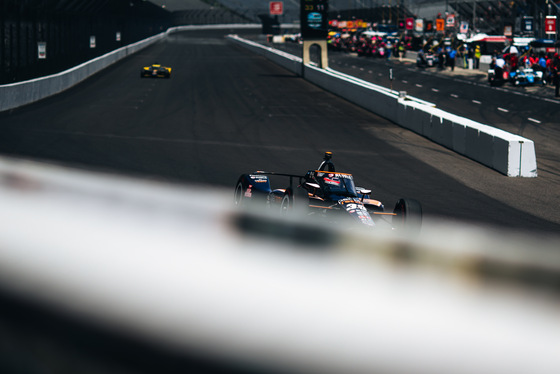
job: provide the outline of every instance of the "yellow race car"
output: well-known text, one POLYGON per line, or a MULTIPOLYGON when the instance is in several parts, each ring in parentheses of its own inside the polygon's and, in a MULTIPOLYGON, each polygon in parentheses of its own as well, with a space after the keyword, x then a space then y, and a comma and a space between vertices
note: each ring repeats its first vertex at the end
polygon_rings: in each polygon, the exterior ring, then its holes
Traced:
POLYGON ((164 78, 170 78, 171 74, 172 68, 163 66, 159 64, 152 64, 151 66, 147 66, 142 68, 141 73, 141 78, 145 77, 164 78))

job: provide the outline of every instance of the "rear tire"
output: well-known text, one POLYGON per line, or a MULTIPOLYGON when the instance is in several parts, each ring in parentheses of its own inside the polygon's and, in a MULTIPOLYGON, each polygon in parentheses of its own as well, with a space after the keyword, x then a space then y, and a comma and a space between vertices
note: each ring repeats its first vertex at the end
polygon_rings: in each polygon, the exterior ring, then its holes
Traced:
POLYGON ((417 235, 420 230, 422 222, 422 209, 421 205, 417 200, 400 198, 397 202, 393 211, 394 215, 392 219, 392 226, 398 231, 408 235, 417 235))
POLYGON ((309 197, 307 192, 304 188, 298 187, 293 190, 291 188, 287 188, 283 196, 280 208, 283 215, 294 215, 292 214, 305 215, 309 210, 309 197))
POLYGON ((241 207, 243 206, 244 194, 245 192, 241 181, 240 179, 236 185, 234 193, 234 205, 237 207, 241 207))

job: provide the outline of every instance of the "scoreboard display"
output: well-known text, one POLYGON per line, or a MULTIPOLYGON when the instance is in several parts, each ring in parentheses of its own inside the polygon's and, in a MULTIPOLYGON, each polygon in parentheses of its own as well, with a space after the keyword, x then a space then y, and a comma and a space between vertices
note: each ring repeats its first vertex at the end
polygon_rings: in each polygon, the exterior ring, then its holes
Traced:
POLYGON ((326 39, 328 32, 328 0, 300 0, 301 8, 301 33, 303 39, 326 39))

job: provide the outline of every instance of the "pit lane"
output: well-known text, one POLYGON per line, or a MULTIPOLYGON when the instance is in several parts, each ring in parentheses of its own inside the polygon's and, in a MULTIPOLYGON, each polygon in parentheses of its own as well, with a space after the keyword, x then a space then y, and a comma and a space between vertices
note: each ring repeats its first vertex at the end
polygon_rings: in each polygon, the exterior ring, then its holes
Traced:
MULTIPOLYGON (((375 197, 385 203, 389 210, 399 197, 414 197, 422 202, 425 214, 443 217, 453 221, 467 221, 532 230, 560 232, 560 214, 553 207, 559 206, 556 158, 539 158, 539 178, 528 180, 506 177, 453 153, 314 86, 264 59, 229 43, 223 38, 227 31, 181 32, 118 63, 63 94, 0 116, 0 127, 3 132, 0 149, 3 154, 42 159, 97 170, 138 175, 178 182, 223 186, 232 189, 239 174, 258 169, 294 173, 301 173, 318 165, 325 150, 331 150, 338 169, 354 173, 358 185, 372 189, 375 197), (141 67, 156 62, 174 67, 171 80, 140 79, 137 72, 141 67)), ((435 100, 444 93, 459 92, 467 98, 450 103, 448 108, 472 112, 470 105, 478 105, 481 118, 491 117, 484 103, 492 97, 491 90, 484 89, 485 94, 449 86, 449 80, 439 76, 428 80, 442 79, 444 83, 433 91, 421 81, 424 76, 404 65, 395 65, 396 80, 412 82, 408 92, 445 108, 435 100), (417 95, 412 87, 433 96, 417 95)), ((518 123, 517 128, 523 128, 522 135, 535 140, 539 157, 539 143, 528 130, 549 138, 540 126, 518 123)), ((364 70, 357 74, 369 74, 370 61, 364 59, 364 70)), ((544 124, 548 127, 546 120, 531 114, 544 124)), ((516 126, 515 122, 501 120, 507 125, 516 126)), ((387 71, 386 66, 380 64, 380 72, 387 71)), ((351 57, 341 56, 342 63, 351 57)), ((388 79, 377 74, 375 79, 388 79)))

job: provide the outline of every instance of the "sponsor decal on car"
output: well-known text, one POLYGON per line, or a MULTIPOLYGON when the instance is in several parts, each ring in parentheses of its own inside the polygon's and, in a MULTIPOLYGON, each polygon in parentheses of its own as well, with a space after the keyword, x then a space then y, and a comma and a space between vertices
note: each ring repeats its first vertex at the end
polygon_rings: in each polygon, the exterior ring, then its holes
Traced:
POLYGON ((254 182, 259 183, 264 183, 268 182, 268 177, 259 175, 251 175, 249 176, 254 182))
POLYGON ((338 200, 338 203, 343 205, 344 204, 357 204, 362 205, 360 201, 350 197, 346 198, 338 200))
POLYGON ((379 207, 383 204, 379 201, 371 199, 364 199, 363 201, 365 204, 378 206, 379 207))
POLYGON ((244 196, 248 198, 252 197, 252 185, 251 186, 250 184, 245 192, 244 196))
POLYGON ((316 172, 316 176, 318 177, 322 177, 327 176, 330 178, 338 178, 353 179, 352 174, 340 173, 332 173, 316 172))
POLYGON ((341 181, 340 180, 332 179, 325 177, 324 180, 324 182, 328 184, 337 185, 337 186, 340 185, 341 181))

